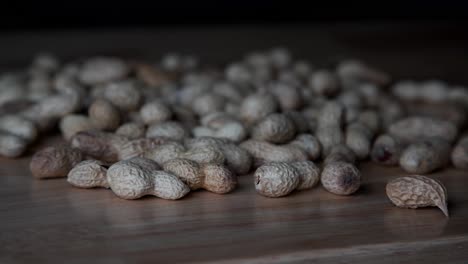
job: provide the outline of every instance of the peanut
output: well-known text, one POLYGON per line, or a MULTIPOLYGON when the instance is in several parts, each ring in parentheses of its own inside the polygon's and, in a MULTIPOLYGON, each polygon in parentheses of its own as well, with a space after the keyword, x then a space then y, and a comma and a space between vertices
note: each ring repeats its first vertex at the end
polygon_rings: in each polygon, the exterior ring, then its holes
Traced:
POLYGON ((169 121, 167 122, 153 124, 149 126, 146 132, 146 137, 149 138, 160 137, 164 137, 172 139, 178 141, 182 141, 186 136, 187 138, 188 134, 184 127, 179 123, 173 121, 169 121))
POLYGON ((29 143, 35 141, 38 135, 38 131, 34 123, 20 116, 16 115, 6 115, 0 117, 0 131, 4 132, 20 137, 29 143))
POLYGON ((355 153, 357 158, 360 160, 366 159, 370 153, 373 136, 373 132, 366 126, 358 122, 354 122, 356 123, 349 124, 346 129, 346 138, 345 136, 346 145, 355 153))
POLYGON ((247 140, 240 144, 240 147, 246 150, 254 159, 254 166, 257 167, 265 163, 272 162, 283 162, 304 161, 308 159, 307 154, 301 149, 295 146, 287 145, 275 145, 264 141, 252 140, 247 140))
POLYGON ((75 114, 71 114, 62 118, 59 125, 61 131, 63 136, 67 141, 71 139, 73 136, 79 132, 91 130, 95 128, 94 124, 93 123, 87 116, 75 114))
POLYGON ((197 115, 201 116, 215 112, 222 111, 224 108, 225 102, 224 97, 217 95, 213 93, 206 93, 196 97, 192 103, 192 109, 197 115))
POLYGON ((463 137, 458 141, 451 154, 451 159, 453 164, 456 168, 463 169, 468 169, 468 136, 464 136, 466 137, 463 137))
POLYGON ((321 153, 326 156, 330 151, 332 147, 339 144, 344 143, 344 138, 343 133, 341 129, 343 118, 343 107, 337 103, 331 102, 325 104, 321 110, 319 115, 318 120, 316 135, 318 139, 321 144, 323 152, 321 153))
POLYGON ((404 149, 404 145, 397 139, 387 134, 383 134, 376 138, 370 154, 372 161, 381 164, 385 165, 394 166, 399 164, 400 156, 404 149))
POLYGON ((118 135, 126 137, 130 139, 136 139, 145 137, 146 131, 145 126, 141 124, 133 122, 123 123, 120 127, 119 126, 115 132, 118 135))
POLYGON ((279 197, 286 196, 294 190, 302 190, 312 188, 318 181, 318 169, 313 162, 307 161, 303 161, 301 162, 288 163, 280 162, 275 162, 264 164, 257 169, 254 174, 256 191, 260 194, 267 197, 279 197))
POLYGON ((4 156, 10 158, 14 158, 18 157, 23 154, 26 150, 28 143, 26 140, 18 136, 14 135, 8 133, 0 132, 0 156, 4 156))
POLYGON ((90 106, 88 110, 88 115, 90 120, 94 127, 101 130, 105 130, 112 131, 118 128, 120 121, 120 114, 118 109, 111 103, 106 100, 100 99, 96 99, 90 106))
POLYGON ((120 147, 129 141, 129 139, 125 137, 110 133, 105 132, 93 131, 84 131, 76 134, 72 137, 70 141, 72 147, 79 149, 83 154, 94 158, 107 163, 113 163, 119 161, 121 156, 120 151, 120 147))
POLYGON ((215 148, 222 152, 226 160, 227 167, 238 175, 243 175, 249 172, 252 164, 252 158, 250 154, 245 150, 239 147, 227 140, 209 137, 200 137, 197 138, 186 140, 185 144, 188 148, 201 147, 201 148, 206 146, 215 148))
POLYGON ((86 160, 79 163, 70 170, 67 177, 67 181, 71 184, 76 187, 83 188, 91 188, 100 187, 109 188, 106 176, 107 170, 104 166, 102 162, 95 160, 86 160))
POLYGON ((50 146, 52 147, 47 147, 35 153, 32 158, 30 164, 30 169, 33 176, 40 179, 49 178, 66 177, 70 170, 77 164, 83 160, 83 154, 79 150, 75 149, 65 146, 50 146))
POLYGON ((252 124, 261 119, 267 116, 272 113, 276 112, 279 108, 278 103, 274 96, 270 94, 254 94, 249 96, 244 99, 241 105, 239 114, 242 119, 249 124, 252 124))
POLYGON ((86 84, 91 85, 102 83, 124 78, 129 72, 128 66, 121 60, 116 58, 97 57, 88 60, 84 63, 79 73, 78 77, 80 81, 86 84))
POLYGON ((123 111, 133 111, 138 109, 140 105, 141 101, 141 94, 137 88, 136 90, 136 85, 134 82, 127 80, 112 82, 105 85, 103 89, 103 97, 109 101, 118 108, 123 111))
POLYGON ((174 200, 182 198, 190 191, 189 187, 180 180, 177 176, 163 171, 146 169, 146 167, 134 162, 131 160, 124 160, 113 164, 107 171, 107 181, 112 191, 119 197, 125 199, 137 199, 147 195, 153 195, 160 198, 174 200))
POLYGON ((119 160, 129 159, 132 158, 142 156, 147 152, 163 144, 174 142, 170 139, 165 137, 157 137, 155 138, 140 138, 120 143, 122 144, 115 145, 115 147, 119 160))
POLYGON ((406 171, 410 173, 414 173, 423 174, 428 173, 445 166, 448 164, 450 157, 450 144, 444 140, 439 138, 431 138, 409 145, 403 152, 400 158, 400 166, 406 171))
POLYGON ((270 90, 277 100, 281 109, 284 111, 293 110, 297 110, 303 106, 303 100, 300 92, 298 88, 281 82, 271 84, 270 90))
POLYGON ((298 134, 294 140, 288 143, 289 146, 293 146, 298 148, 302 150, 307 154, 309 159, 312 160, 317 160, 321 155, 321 147, 319 142, 313 135, 309 134, 298 134))
POLYGON ((347 60, 340 63, 337 68, 337 72, 341 79, 353 79, 359 81, 369 82, 374 83, 379 85, 383 85, 387 84, 390 80, 390 76, 387 74, 378 70, 372 68, 360 61, 356 60, 347 60))
POLYGON ((207 163, 203 164, 199 164, 193 161, 185 159, 173 159, 164 163, 163 166, 164 171, 174 174, 190 187, 191 190, 196 190, 201 188, 215 193, 222 194, 232 191, 237 186, 237 178, 231 171, 221 164, 211 164, 207 163))
POLYGON ((161 102, 157 101, 153 101, 142 106, 140 110, 141 117, 144 123, 146 124, 150 124, 164 122, 169 120, 172 118, 173 114, 170 108, 165 104, 161 102))
POLYGON ((389 133, 393 136, 405 143, 409 143, 428 138, 438 137, 447 141, 448 142, 453 142, 455 139, 458 133, 456 126, 450 122, 438 119, 426 117, 409 117, 396 122, 389 127, 389 133))
POLYGON ((359 189, 361 180, 361 173, 353 164, 344 162, 331 162, 326 164, 321 174, 321 182, 324 188, 328 191, 334 194, 341 195, 349 195, 355 192, 359 189))
POLYGON ((286 115, 282 114, 271 114, 266 117, 258 122, 254 127, 252 127, 251 135, 253 139, 265 141, 273 143, 285 143, 293 139, 296 134, 296 128, 294 124, 286 115))
POLYGON ((338 144, 340 145, 335 145, 330 151, 330 152, 326 157, 324 161, 324 164, 332 163, 337 162, 342 162, 354 164, 356 161, 356 155, 353 150, 351 150, 348 146, 343 144, 338 144))
POLYGON ((386 193, 391 202, 398 207, 415 209, 421 207, 434 206, 438 207, 448 218, 447 199, 447 190, 439 181, 420 175, 412 175, 396 178, 389 182, 386 187, 386 193))
POLYGON ((321 70, 314 72, 311 76, 309 80, 309 85, 316 94, 327 96, 333 96, 337 94, 340 90, 340 86, 339 81, 337 77, 333 72, 326 70, 321 70))

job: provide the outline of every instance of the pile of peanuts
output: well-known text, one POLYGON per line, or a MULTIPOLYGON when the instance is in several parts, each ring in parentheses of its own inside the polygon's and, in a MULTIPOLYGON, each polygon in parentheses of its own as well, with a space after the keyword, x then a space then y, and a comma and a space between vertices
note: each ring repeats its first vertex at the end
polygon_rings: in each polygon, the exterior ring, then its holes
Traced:
POLYGON ((427 174, 452 164, 459 169, 468 169, 468 137, 462 133, 467 121, 468 89, 450 86, 440 80, 394 82, 388 74, 357 60, 345 60, 326 68, 317 68, 307 61, 293 59, 289 51, 282 48, 247 54, 244 58, 221 67, 202 65, 196 57, 182 54, 168 54, 153 64, 114 57, 92 57, 63 64, 54 56, 47 54, 38 55, 26 70, 0 75, 0 155, 12 158, 21 156, 39 136, 50 134, 58 127, 67 143, 46 147, 32 157, 30 167, 33 177, 41 178, 67 177, 69 183, 80 188, 108 187, 118 196, 125 199, 135 199, 149 194, 166 199, 180 199, 192 190, 202 189, 221 194, 230 192, 237 187, 237 176, 254 173, 253 183, 257 192, 265 197, 283 197, 293 192, 311 189, 319 183, 329 192, 339 195, 351 195, 359 189, 362 180, 358 163, 369 159, 384 166, 399 166, 409 174, 427 174))

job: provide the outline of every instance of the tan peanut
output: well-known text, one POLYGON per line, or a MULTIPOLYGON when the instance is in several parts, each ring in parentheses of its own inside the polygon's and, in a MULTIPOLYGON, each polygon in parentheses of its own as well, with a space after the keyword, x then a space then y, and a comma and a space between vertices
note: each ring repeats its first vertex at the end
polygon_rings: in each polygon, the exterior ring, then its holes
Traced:
POLYGON ((400 158, 400 166, 406 171, 410 173, 421 174, 425 174, 444 167, 449 163, 450 157, 450 144, 444 140, 439 138, 431 138, 409 145, 403 152, 400 158))
POLYGON ((318 117, 318 121, 316 135, 322 147, 322 154, 327 155, 333 146, 344 143, 344 136, 341 127, 343 120, 343 108, 340 104, 333 102, 329 102, 323 106, 318 117))
POLYGON ((267 116, 272 113, 276 112, 279 108, 278 103, 274 96, 270 94, 254 94, 249 96, 244 99, 241 105, 239 114, 242 119, 249 124, 252 124, 261 119, 267 116))
POLYGON ((373 136, 373 132, 366 126, 358 122, 353 123, 348 125, 346 129, 346 133, 345 140, 347 146, 355 153, 357 158, 360 160, 366 159, 371 151, 371 147, 373 136))
POLYGON ((79 73, 78 77, 80 81, 86 84, 91 85, 102 83, 124 78, 128 74, 130 69, 128 67, 124 62, 119 59, 115 58, 107 57, 97 57, 88 60, 84 63, 79 73))
POLYGON ((85 131, 75 134, 71 139, 71 146, 80 150, 84 155, 89 156, 106 163, 112 163, 116 162, 120 160, 120 147, 129 142, 128 138, 111 133, 96 131, 85 131))
POLYGON ((146 131, 146 129, 144 125, 139 123, 133 122, 127 122, 118 127, 115 133, 118 135, 126 137, 130 139, 136 139, 145 137, 146 131))
POLYGON ((270 114, 261 120, 256 124, 252 128, 251 135, 253 139, 258 140, 265 141, 273 143, 285 143, 293 139, 296 134, 296 128, 293 122, 286 115, 282 114, 270 114))
POLYGON ((175 140, 176 141, 181 141, 186 137, 188 136, 188 132, 186 130, 179 122, 169 121, 168 122, 158 123, 153 124, 149 126, 146 132, 146 138, 164 137, 175 140))
POLYGON ((28 145, 28 142, 24 139, 18 136, 14 135, 8 133, 0 132, 0 156, 3 156, 9 158, 14 158, 18 157, 24 153, 25 152, 28 145))
POLYGON ((385 165, 394 166, 399 164, 400 156, 404 149, 404 145, 397 139, 387 134, 383 134, 378 136, 374 143, 370 154, 372 161, 381 164, 385 165))
POLYGON ((280 197, 285 196, 295 190, 302 190, 312 188, 318 181, 318 169, 313 162, 307 161, 303 161, 299 162, 288 163, 282 162, 273 162, 264 164, 257 169, 254 174, 256 192, 267 197, 280 197))
POLYGON ((107 171, 107 182, 114 193, 119 197, 125 199, 137 199, 147 195, 153 195, 165 199, 174 200, 182 198, 190 191, 189 187, 185 184, 176 176, 170 173, 158 170, 150 170, 143 166, 130 160, 123 160, 112 165, 107 171))
POLYGON ((206 146, 215 148, 222 152, 225 158, 227 167, 238 175, 242 175, 247 174, 250 170, 253 161, 251 155, 245 150, 241 148, 229 141, 217 138, 209 137, 198 137, 200 138, 189 139, 185 141, 185 145, 189 148, 200 147, 202 148, 206 146))
POLYGON ((247 140, 240 144, 239 146, 247 151, 254 159, 254 167, 257 167, 265 163, 272 162, 284 162, 303 161, 308 160, 308 155, 302 149, 295 146, 289 145, 276 145, 263 141, 251 140, 247 140))
POLYGON ((425 138, 429 138, 438 137, 452 143, 455 139, 458 133, 456 126, 452 123, 447 121, 434 118, 412 116, 414 117, 409 117, 396 122, 389 127, 389 132, 390 134, 403 142, 408 143, 415 142, 421 140, 425 138))
POLYGON ((18 115, 5 115, 0 117, 0 131, 4 132, 20 137, 28 142, 33 142, 37 138, 38 134, 38 130, 33 122, 22 117, 18 115))
POLYGON ((163 164, 164 171, 174 174, 190 187, 191 190, 204 189, 215 193, 222 194, 230 192, 237 186, 237 177, 227 168, 221 164, 212 164, 208 163, 202 164, 186 159, 173 159, 163 164))
POLYGON ((137 85, 133 82, 128 80, 119 81, 113 82, 106 84, 103 88, 103 97, 109 101, 118 108, 123 111, 133 111, 137 110, 140 106, 142 100, 140 91, 135 87, 137 85))
POLYGON ((66 177, 70 170, 77 164, 82 161, 84 156, 79 150, 65 146, 50 146, 52 147, 47 147, 35 153, 32 158, 30 162, 30 169, 33 177, 41 179, 45 178, 49 178, 66 177))
POLYGON ((453 164, 456 168, 463 169, 468 169, 468 136, 464 136, 466 137, 463 137, 458 141, 451 154, 451 159, 453 164))
POLYGON ((221 111, 224 109, 225 101, 224 97, 221 96, 213 93, 205 93, 195 98, 193 102, 192 103, 192 109, 197 115, 202 116, 212 113, 221 111))
POLYGON ((146 152, 158 147, 163 144, 169 143, 174 141, 168 138, 164 137, 158 137, 154 138, 141 138, 123 142, 120 144, 114 146, 118 155, 118 160, 131 159, 129 158, 139 157, 143 156, 146 152))
POLYGON ((348 146, 343 144, 338 144, 340 145, 335 145, 330 151, 330 152, 326 157, 324 161, 325 165, 329 163, 340 162, 350 163, 352 164, 356 163, 356 155, 353 150, 351 150, 348 146))
POLYGON ((164 122, 169 120, 172 118, 173 114, 170 108, 164 103, 157 101, 153 101, 155 102, 145 103, 140 110, 140 114, 142 119, 145 124, 150 124, 164 122))
POLYGON ((113 104, 106 100, 102 99, 96 99, 90 106, 88 110, 88 115, 90 120, 94 127, 101 130, 105 130, 112 131, 118 128, 120 124, 120 120, 121 120, 119 111, 113 104))
POLYGON ((331 96, 336 95, 339 91, 340 90, 340 86, 339 81, 337 77, 334 73, 327 70, 320 70, 315 72, 311 75, 311 76, 309 80, 309 85, 315 93, 320 94, 318 95, 331 96))
POLYGON ((328 191, 334 194, 341 195, 349 195, 355 192, 359 189, 361 181, 361 173, 353 164, 344 162, 332 162, 326 164, 321 174, 321 182, 324 188, 328 191))
POLYGON ((93 130, 95 127, 92 121, 87 116, 83 115, 74 114, 70 114, 62 118, 60 122, 59 127, 63 136, 67 141, 71 139, 73 136, 79 132, 93 130))
POLYGON ((102 162, 95 160, 86 160, 79 163, 70 170, 67 177, 67 181, 72 185, 76 187, 83 188, 91 188, 100 187, 109 188, 106 175, 107 171, 102 162))
POLYGON ((317 160, 321 155, 321 148, 320 143, 317 138, 310 134, 300 134, 296 136, 296 138, 288 143, 289 146, 294 146, 302 150, 307 154, 309 159, 312 160, 317 160))
POLYGON ((398 207, 415 209, 421 207, 433 206, 438 207, 448 218, 447 199, 447 191, 440 181, 420 175, 413 175, 409 176, 399 177, 390 181, 386 186, 386 193, 391 202, 398 207))

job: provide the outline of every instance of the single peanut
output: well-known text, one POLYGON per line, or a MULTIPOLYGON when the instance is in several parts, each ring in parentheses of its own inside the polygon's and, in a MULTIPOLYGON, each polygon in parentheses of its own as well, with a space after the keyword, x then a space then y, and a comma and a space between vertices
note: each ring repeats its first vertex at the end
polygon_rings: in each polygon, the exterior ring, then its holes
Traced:
POLYGON ((164 137, 157 137, 153 138, 141 138, 123 142, 120 144, 114 146, 118 155, 118 159, 121 160, 137 157, 143 156, 147 152, 163 144, 169 143, 174 141, 168 138, 164 137))
POLYGON ((241 105, 239 114, 242 119, 247 123, 252 124, 258 121, 272 113, 276 112, 279 108, 278 103, 274 96, 270 94, 254 94, 245 98, 241 105))
POLYGON ((321 148, 320 143, 317 138, 310 134, 298 134, 294 140, 290 141, 287 145, 292 146, 294 146, 302 150, 307 154, 309 159, 312 160, 317 160, 321 155, 321 148))
POLYGON ((136 139, 145 137, 146 131, 145 125, 134 122, 127 122, 118 127, 116 131, 114 132, 118 135, 120 135, 126 137, 130 139, 136 139))
POLYGON ((36 126, 33 122, 22 117, 17 115, 5 115, 0 117, 0 131, 4 132, 20 137, 28 142, 34 142, 37 137, 39 132, 36 126))
POLYGON ((324 161, 325 165, 329 163, 340 162, 350 163, 352 164, 356 163, 356 155, 353 150, 351 150, 348 146, 343 144, 339 144, 334 146, 326 157, 324 161))
POLYGON ((87 116, 83 115, 74 114, 70 114, 62 118, 59 125, 61 131, 63 136, 66 140, 70 140, 73 136, 79 132, 85 131, 92 130, 95 128, 94 123, 87 116))
POLYGON ((110 188, 108 184, 106 175, 107 171, 102 162, 95 160, 86 160, 79 163, 70 170, 67 177, 67 181, 71 184, 76 187, 83 188, 92 188, 99 187, 110 188))
POLYGON ((293 139, 296 134, 296 128, 293 122, 286 115, 282 114, 271 114, 266 117, 258 122, 255 126, 252 127, 251 135, 253 139, 265 141, 273 143, 285 143, 293 139))
POLYGON ((420 175, 412 175, 397 178, 390 181, 386 186, 386 193, 391 202, 398 207, 415 209, 421 207, 434 206, 438 207, 448 218, 447 199, 447 191, 440 181, 420 175))
POLYGON ((196 190, 201 188, 215 193, 222 194, 232 191, 237 186, 237 177, 227 168, 221 164, 210 164, 208 163, 202 164, 186 159, 173 159, 163 164, 164 171, 174 174, 190 187, 191 190, 196 190))
POLYGON ((222 111, 224 108, 225 102, 224 97, 218 95, 213 93, 206 93, 195 98, 193 102, 192 103, 192 109, 197 115, 201 116, 215 112, 222 111))
POLYGON ((18 136, 7 133, 1 132, 0 130, 0 156, 2 156, 10 158, 14 158, 18 157, 24 153, 25 152, 28 145, 28 142, 24 139, 18 136))
POLYGON ((314 72, 311 76, 309 80, 309 85, 316 94, 327 96, 333 96, 337 94, 340 90, 340 86, 339 81, 337 77, 334 73, 327 70, 321 70, 314 72))
POLYGON ((202 148, 206 146, 215 148, 222 152, 225 158, 227 167, 238 175, 243 175, 248 173, 252 165, 252 158, 250 154, 245 150, 239 147, 228 140, 210 137, 201 137, 197 138, 191 139, 185 141, 185 145, 189 148, 200 147, 202 148))
POLYGON ((432 138, 430 139, 426 139, 410 145, 404 150, 400 158, 400 166, 406 171, 410 173, 414 173, 423 174, 428 173, 445 166, 449 163, 450 157, 450 144, 444 140, 439 138, 432 138))
POLYGON ((321 110, 319 115, 318 120, 316 135, 322 147, 322 154, 327 155, 333 146, 343 143, 345 141, 343 133, 341 127, 343 120, 343 107, 337 103, 331 102, 325 104, 321 110))
POLYGON ((428 138, 438 137, 447 141, 448 142, 453 142, 455 139, 458 133, 456 126, 452 123, 447 121, 434 118, 424 117, 419 117, 415 116, 413 117, 409 117, 396 122, 389 127, 389 134, 406 143, 409 143, 428 138))
POLYGON ((109 101, 118 108, 123 111, 133 111, 138 109, 141 103, 141 94, 135 86, 137 85, 133 82, 128 80, 124 80, 122 81, 118 81, 109 83, 104 86, 103 91, 103 97, 109 101))
POLYGON ((456 168, 463 169, 468 169, 468 136, 466 136, 461 138, 453 149, 451 155, 451 159, 453 164, 456 168))
POLYGON ((371 146, 373 137, 373 132, 366 126, 358 122, 354 122, 356 123, 349 124, 346 129, 346 136, 345 138, 346 144, 356 155, 359 160, 362 160, 367 158, 371 150, 371 146))
POLYGON ((88 115, 90 120, 94 127, 101 130, 107 130, 112 131, 118 128, 121 119, 119 111, 113 104, 106 100, 102 99, 96 99, 90 106, 88 110, 88 115))
POLYGON ((397 139, 387 134, 383 134, 376 138, 370 154, 372 161, 383 165, 394 166, 399 164, 400 156, 404 149, 404 145, 397 139))
POLYGON ((308 160, 308 155, 302 149, 295 146, 289 145, 275 145, 264 141, 252 140, 247 140, 240 144, 240 147, 246 150, 254 159, 254 166, 257 167, 265 163, 272 162, 284 162, 303 161, 308 160))
POLYGON ((113 164, 107 171, 107 180, 108 184, 114 193, 119 197, 125 199, 137 199, 146 195, 153 195, 165 199, 174 200, 182 198, 190 191, 189 187, 185 184, 175 175, 163 171, 155 170, 150 170, 145 167, 133 162, 130 160, 124 160, 113 164))
POLYGON ((72 147, 79 149, 83 154, 89 156, 106 163, 112 163, 116 162, 120 160, 120 147, 129 142, 128 138, 111 133, 96 131, 84 131, 76 134, 72 137, 70 141, 72 147))
POLYGON ((321 182, 324 188, 328 191, 334 194, 341 195, 349 195, 355 192, 359 189, 361 181, 361 173, 353 164, 344 162, 332 162, 326 164, 322 172, 321 177, 321 182))
POLYGON ((30 162, 30 169, 33 176, 40 179, 49 178, 66 177, 70 170, 77 164, 82 161, 84 155, 77 149, 72 148, 65 146, 50 146, 52 147, 47 147, 35 153, 32 158, 30 162))
POLYGON ((152 101, 154 102, 146 103, 140 110, 140 114, 142 119, 145 124, 150 124, 163 122, 167 121, 171 119, 173 115, 171 109, 164 103, 157 101, 152 101))
POLYGON ((186 130, 180 123, 172 121, 167 121, 169 122, 157 123, 153 124, 149 126, 146 132, 146 137, 148 138, 161 137, 165 137, 178 141, 182 141, 186 136, 187 138, 188 134, 186 130))

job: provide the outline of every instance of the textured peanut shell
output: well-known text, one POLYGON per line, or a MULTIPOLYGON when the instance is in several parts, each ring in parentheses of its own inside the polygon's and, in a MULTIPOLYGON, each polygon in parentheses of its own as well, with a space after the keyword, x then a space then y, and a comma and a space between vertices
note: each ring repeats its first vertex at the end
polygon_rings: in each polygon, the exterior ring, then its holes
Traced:
POLYGON ((273 197, 273 198, 285 196, 289 194, 299 186, 300 182, 300 177, 296 169, 291 165, 287 163, 281 162, 271 162, 273 163, 268 163, 261 166, 256 170, 254 174, 256 192, 260 194, 267 197, 273 197))
POLYGON ((108 131, 114 130, 119 127, 120 121, 120 113, 118 109, 114 105, 108 101, 103 99, 96 99, 90 106, 88 110, 88 115, 94 127, 101 130, 110 130, 108 131))
POLYGON ((141 103, 141 94, 139 90, 135 87, 136 85, 131 81, 125 80, 127 81, 121 81, 113 82, 109 83, 104 86, 103 97, 109 101, 118 108, 123 111, 133 111, 138 109, 141 103))
POLYGON ((433 206, 438 207, 448 218, 447 199, 447 191, 440 181, 420 175, 412 175, 397 178, 390 181, 386 186, 386 193, 391 202, 398 207, 407 208, 413 208, 411 209, 422 207, 433 206))
POLYGON ((106 175, 107 171, 102 162, 95 160, 86 160, 77 164, 68 174, 67 181, 72 185, 76 187, 83 188, 94 188, 98 187, 109 188, 106 175))
POLYGON ((143 156, 145 152, 149 151, 161 145, 174 141, 170 139, 163 137, 157 137, 155 138, 141 138, 128 141, 116 147, 118 154, 118 159, 120 160, 129 159, 134 157, 143 156))
POLYGON ((468 169, 468 136, 467 138, 466 136, 461 139, 458 142, 454 148, 451 154, 451 158, 452 162, 456 168, 463 169, 468 169))
POLYGON ((210 146, 219 149, 223 154, 225 158, 227 167, 238 175, 242 175, 246 174, 250 171, 252 164, 252 158, 250 154, 245 150, 227 140, 217 138, 209 137, 198 137, 200 138, 189 139, 185 141, 185 144, 188 148, 210 146))
POLYGON ((360 187, 361 175, 360 171, 356 168, 353 164, 344 162, 334 162, 326 164, 324 168, 321 175, 321 182, 324 188, 328 191, 334 194, 341 195, 349 195, 357 191, 360 187))
POLYGON ((378 137, 375 141, 370 154, 372 161, 383 165, 394 166, 399 164, 399 160, 402 152, 403 152, 404 146, 400 141, 393 137, 387 134, 383 134, 378 137))
POLYGON ((287 142, 293 139, 296 134, 296 128, 294 124, 289 117, 283 114, 271 114, 266 117, 258 122, 253 128, 252 126, 251 137, 256 140, 260 140, 278 144, 287 142))
POLYGON ((172 174, 163 171, 153 170, 148 170, 141 167, 128 160, 124 160, 116 163, 109 168, 107 172, 107 179, 110 187, 117 196, 124 199, 137 199, 147 195, 153 195, 165 199, 174 200, 179 199, 186 195, 190 190, 188 186, 182 182, 179 178, 172 174))
POLYGON ((85 155, 89 156, 107 163, 113 163, 120 160, 119 146, 120 147, 129 141, 128 138, 111 133, 96 131, 86 131, 84 132, 80 132, 73 136, 71 140, 71 146, 78 149, 85 155))
POLYGON ((410 173, 421 174, 428 173, 440 168, 445 167, 449 163, 450 157, 450 153, 451 149, 450 144, 443 140, 436 138, 432 138, 415 143, 408 146, 403 152, 400 158, 400 166, 406 171, 410 173))
POLYGON ((241 123, 236 121, 232 121, 224 124, 214 129, 208 127, 200 126, 193 128, 192 133, 194 137, 212 137, 228 139, 234 142, 239 142, 245 139, 248 133, 246 127, 241 123))
POLYGON ((0 132, 0 156, 2 156, 10 158, 14 158, 18 157, 23 154, 26 150, 28 143, 25 139, 22 138, 8 133, 0 132))
POLYGON ((201 116, 215 112, 222 111, 224 108, 225 102, 224 97, 218 95, 213 93, 207 93, 199 96, 194 99, 191 104, 193 112, 201 116))
POLYGON ((303 190, 313 188, 319 182, 320 178, 320 168, 317 166, 311 161, 301 161, 297 162, 294 162, 290 163, 297 171, 300 178, 300 182, 297 188, 295 189, 299 190, 303 190))
POLYGON ((219 164, 199 164, 196 162, 185 159, 174 159, 167 162, 163 165, 164 170, 177 176, 189 186, 191 190, 196 190, 201 188, 216 193, 223 194, 231 191, 237 186, 237 178, 232 172, 223 165, 219 164))
POLYGON ((314 160, 320 158, 321 152, 321 147, 320 143, 317 138, 310 134, 298 134, 295 139, 287 144, 289 145, 297 147, 301 149, 307 154, 309 159, 314 160))
POLYGON ((50 146, 52 147, 47 147, 35 153, 32 158, 30 162, 30 168, 32 175, 36 178, 49 178, 66 177, 71 169, 77 164, 82 161, 83 157, 82 153, 77 149, 72 148, 65 146, 50 146))
POLYGON ((294 146, 286 145, 275 145, 264 141, 252 140, 247 140, 240 144, 239 146, 247 151, 254 159, 254 166, 257 167, 267 162, 284 162, 303 161, 308 159, 307 154, 302 150, 294 146))
POLYGON ((409 117, 396 122, 392 124, 389 128, 389 132, 390 134, 403 142, 408 143, 419 141, 426 138, 430 138, 437 137, 445 140, 448 142, 453 142, 456 137, 458 132, 456 126, 451 122, 434 118, 424 117, 409 117))

